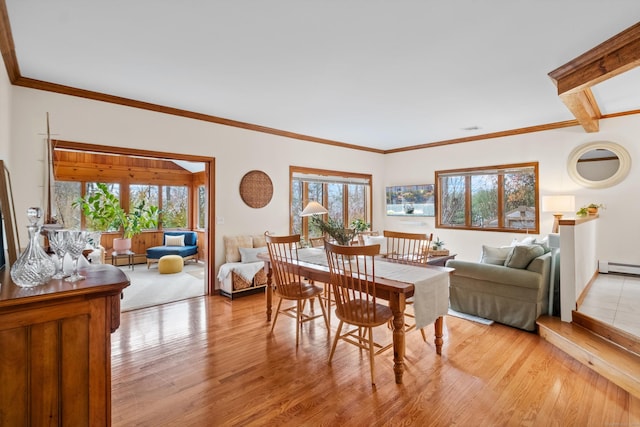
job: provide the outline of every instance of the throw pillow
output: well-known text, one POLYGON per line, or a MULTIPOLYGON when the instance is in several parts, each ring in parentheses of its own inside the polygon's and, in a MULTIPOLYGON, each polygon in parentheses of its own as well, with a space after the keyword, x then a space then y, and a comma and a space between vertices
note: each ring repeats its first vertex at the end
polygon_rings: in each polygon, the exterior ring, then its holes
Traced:
POLYGON ((244 263, 259 262, 263 260, 257 259, 257 254, 267 252, 267 247, 258 247, 256 248, 238 248, 241 258, 241 262, 244 263))
POLYGON ((254 248, 263 247, 267 246, 266 245, 266 236, 263 234, 259 235, 253 235, 252 238, 252 243, 254 248))
POLYGON ((382 236, 375 236, 365 235, 364 237, 363 235, 364 245, 371 245, 380 244, 380 252, 381 254, 385 254, 387 253, 386 242, 386 237, 382 236))
POLYGON ((525 269, 533 259, 544 254, 544 249, 539 245, 519 245, 512 248, 513 249, 511 253, 507 258, 504 265, 511 268, 525 269))
POLYGON ((511 247, 492 247, 484 245, 482 247, 481 263, 499 265, 505 265, 505 262, 509 254, 513 248, 511 247))
POLYGON ((177 236, 166 235, 165 238, 165 245, 170 246, 185 246, 184 243, 184 235, 175 235, 177 236))
POLYGON ((225 249, 225 262, 229 263, 234 262, 240 262, 241 258, 240 253, 238 249, 240 247, 247 248, 251 248, 253 245, 252 241, 252 237, 247 235, 242 235, 238 236, 224 236, 223 238, 225 249))

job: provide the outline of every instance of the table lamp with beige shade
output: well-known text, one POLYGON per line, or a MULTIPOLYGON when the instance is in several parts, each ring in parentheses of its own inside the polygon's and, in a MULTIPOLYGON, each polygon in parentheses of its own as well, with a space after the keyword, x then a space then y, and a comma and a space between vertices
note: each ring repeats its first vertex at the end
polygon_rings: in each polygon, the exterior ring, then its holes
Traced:
POLYGON ((542 197, 542 212, 553 212, 554 220, 552 231, 552 233, 558 233, 559 229, 559 221, 562 217, 563 213, 575 211, 575 196, 571 195, 551 195, 542 197))
POLYGON ((302 217, 307 216, 320 215, 328 213, 328 210, 318 202, 316 201, 310 201, 304 209, 300 215, 302 217))

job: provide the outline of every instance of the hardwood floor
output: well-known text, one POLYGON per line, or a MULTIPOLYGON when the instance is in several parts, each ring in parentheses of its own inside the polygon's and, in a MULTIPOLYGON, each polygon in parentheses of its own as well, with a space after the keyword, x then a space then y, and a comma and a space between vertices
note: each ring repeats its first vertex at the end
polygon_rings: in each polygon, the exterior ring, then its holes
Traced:
MULTIPOLYGON (((392 352, 384 353, 376 358, 376 391, 370 385, 368 357, 352 345, 339 344, 331 367, 326 362, 331 346, 323 321, 305 323, 297 351, 295 345, 295 321, 285 317, 279 319, 272 336, 265 316, 264 295, 257 294, 232 300, 220 296, 202 297, 121 314, 121 327, 112 335, 112 417, 114 426, 171 426, 330 425, 509 426, 516 425, 601 426, 608 425, 627 426, 640 424, 640 401, 536 335, 498 324, 487 326, 448 316, 444 323, 445 342, 441 357, 434 352, 432 327, 428 331, 429 345, 414 331, 407 335, 407 359, 403 385, 395 384, 392 369, 392 352)), ((339 322, 331 321, 332 333, 339 322)))

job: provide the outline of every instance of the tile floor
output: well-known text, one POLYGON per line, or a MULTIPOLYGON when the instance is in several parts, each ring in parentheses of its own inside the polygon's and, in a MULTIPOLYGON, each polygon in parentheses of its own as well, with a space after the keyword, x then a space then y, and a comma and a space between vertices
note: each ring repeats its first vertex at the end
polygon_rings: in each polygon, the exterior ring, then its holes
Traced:
POLYGON ((578 311, 640 337, 640 277, 612 274, 599 274, 588 293, 578 311))

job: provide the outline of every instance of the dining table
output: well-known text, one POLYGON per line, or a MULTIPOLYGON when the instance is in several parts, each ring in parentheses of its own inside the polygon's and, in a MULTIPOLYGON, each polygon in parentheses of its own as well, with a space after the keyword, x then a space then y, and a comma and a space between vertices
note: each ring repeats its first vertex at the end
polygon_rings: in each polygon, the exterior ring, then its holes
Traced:
MULTIPOLYGON (((375 274, 376 296, 388 301, 393 315, 392 325, 393 333, 393 350, 395 382, 399 385, 403 383, 405 347, 405 323, 404 314, 408 298, 413 297, 413 302, 417 330, 433 323, 435 335, 434 343, 437 355, 441 355, 443 343, 443 317, 448 313, 449 297, 449 276, 454 272, 452 268, 419 264, 412 264, 393 262, 381 257, 375 257, 375 274)), ((300 248, 298 252, 297 261, 292 261, 299 269, 300 275, 311 281, 330 283, 330 275, 325 248, 300 248)), ((257 254, 258 259, 264 262, 264 268, 267 276, 266 297, 266 310, 267 322, 271 321, 273 293, 271 262, 268 252, 257 254)))

